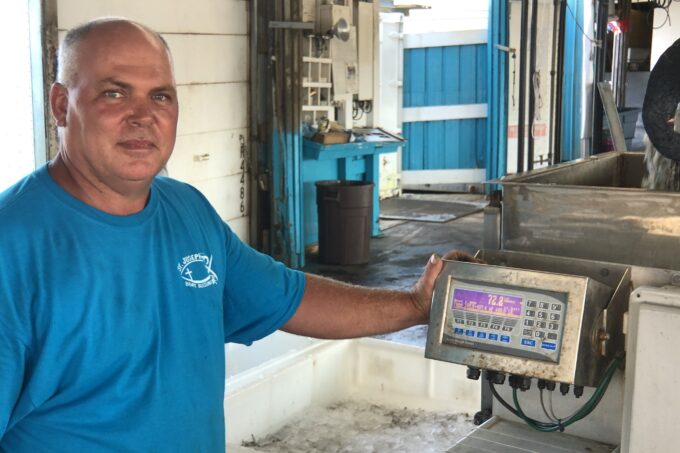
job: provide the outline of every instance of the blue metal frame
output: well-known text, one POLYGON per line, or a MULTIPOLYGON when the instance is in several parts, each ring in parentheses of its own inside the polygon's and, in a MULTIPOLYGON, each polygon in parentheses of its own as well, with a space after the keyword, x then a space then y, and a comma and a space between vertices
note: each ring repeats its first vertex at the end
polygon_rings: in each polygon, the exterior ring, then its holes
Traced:
POLYGON ((302 184, 301 171, 302 135, 300 129, 296 132, 283 132, 275 131, 272 135, 273 139, 272 148, 272 176, 273 186, 272 190, 276 207, 277 218, 273 219, 274 233, 277 237, 276 244, 285 244, 286 250, 274 251, 274 255, 282 258, 292 267, 298 268, 304 265, 304 251, 302 225, 302 184))
POLYGON ((493 180, 505 175, 507 170, 508 102, 508 52, 498 49, 498 45, 507 47, 509 43, 508 0, 489 0, 488 50, 488 66, 489 70, 488 85, 488 110, 486 160, 486 180, 493 180))
POLYGON ((584 14, 583 0, 567 0, 567 12, 565 20, 564 57, 564 67, 562 116, 561 161, 569 161, 579 156, 578 152, 581 141, 581 101, 583 90, 582 68, 583 52, 583 36, 581 32, 584 14))

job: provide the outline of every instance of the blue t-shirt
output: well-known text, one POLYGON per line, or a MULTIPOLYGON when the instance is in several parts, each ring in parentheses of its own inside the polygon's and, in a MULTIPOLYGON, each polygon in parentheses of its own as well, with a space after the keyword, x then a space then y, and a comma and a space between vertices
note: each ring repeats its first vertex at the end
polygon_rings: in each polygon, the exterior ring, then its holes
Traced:
POLYGON ((250 343, 279 329, 295 312, 304 292, 304 274, 292 270, 243 244, 196 189, 167 177, 154 179, 147 207, 132 216, 112 216, 76 200, 53 181, 44 166, 0 195, 0 451, 33 453, 69 451, 211 452, 224 450, 224 422, 225 342, 250 343))

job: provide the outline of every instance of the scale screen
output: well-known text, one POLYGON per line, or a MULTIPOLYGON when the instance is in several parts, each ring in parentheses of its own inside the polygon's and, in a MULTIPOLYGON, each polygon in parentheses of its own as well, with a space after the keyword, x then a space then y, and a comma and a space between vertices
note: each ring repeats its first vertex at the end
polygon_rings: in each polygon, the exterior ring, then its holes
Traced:
POLYGON ((517 318, 521 317, 523 298, 511 295, 457 288, 453 292, 453 308, 456 309, 488 314, 493 315, 509 316, 517 318))
POLYGON ((554 362, 558 362, 566 310, 566 294, 544 290, 496 285, 485 283, 451 278, 451 283, 448 288, 448 300, 442 342, 450 345, 501 353, 516 356, 554 362))

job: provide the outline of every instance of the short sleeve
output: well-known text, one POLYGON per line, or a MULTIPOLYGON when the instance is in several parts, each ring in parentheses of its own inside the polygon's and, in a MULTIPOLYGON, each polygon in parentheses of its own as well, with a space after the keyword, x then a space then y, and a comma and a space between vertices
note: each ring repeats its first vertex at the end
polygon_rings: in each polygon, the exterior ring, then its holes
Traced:
POLYGON ((269 256, 259 252, 245 244, 225 225, 226 267, 224 297, 224 324, 225 342, 249 344, 270 334, 280 328, 293 316, 299 305, 305 290, 305 273, 289 268, 269 256))
POLYGON ((34 408, 23 385, 26 378, 26 365, 28 357, 28 349, 13 333, 6 325, 0 322, 0 384, 0 420, 0 450, 1 450, 2 439, 7 431, 21 418, 34 408))

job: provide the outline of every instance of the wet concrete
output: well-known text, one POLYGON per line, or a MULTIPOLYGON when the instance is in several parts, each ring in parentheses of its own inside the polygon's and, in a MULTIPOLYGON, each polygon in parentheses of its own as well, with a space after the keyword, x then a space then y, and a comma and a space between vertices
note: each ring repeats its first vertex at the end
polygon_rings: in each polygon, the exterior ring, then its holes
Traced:
POLYGON ((407 221, 391 227, 383 231, 380 237, 372 237, 370 245, 370 260, 368 264, 343 266, 318 263, 318 253, 308 253, 307 264, 305 271, 364 286, 397 289, 406 289, 413 285, 420 275, 431 254, 435 253, 442 255, 451 250, 460 250, 472 253, 481 248, 483 232, 483 214, 480 212, 442 223, 407 221))

